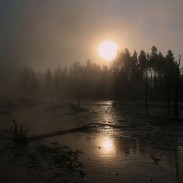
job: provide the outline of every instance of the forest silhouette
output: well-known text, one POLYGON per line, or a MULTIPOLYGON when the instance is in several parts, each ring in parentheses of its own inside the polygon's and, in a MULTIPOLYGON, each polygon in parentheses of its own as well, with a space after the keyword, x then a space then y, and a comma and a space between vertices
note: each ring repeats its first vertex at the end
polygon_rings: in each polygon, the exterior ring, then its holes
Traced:
POLYGON ((46 72, 36 72, 32 69, 28 67, 24 68, 20 76, 17 87, 18 93, 23 97, 42 97, 59 99, 66 98, 72 98, 77 100, 78 98, 85 99, 101 99, 124 100, 145 101, 145 105, 147 105, 147 101, 161 101, 166 103, 168 115, 169 114, 171 105, 173 105, 175 115, 178 116, 178 101, 183 101, 183 77, 182 70, 180 67, 181 56, 176 60, 172 51, 169 49, 165 57, 157 48, 153 46, 150 53, 147 53, 142 49, 139 54, 135 51, 132 55, 128 49, 126 49, 119 51, 115 59, 108 65, 101 66, 88 60, 85 65, 77 61, 72 64, 72 66, 63 68, 58 67, 57 69, 53 71, 48 68, 46 72))
MULTIPOLYGON (((138 54, 135 50, 132 55, 129 50, 125 49, 118 52, 114 60, 107 65, 100 65, 87 60, 86 64, 82 64, 78 61, 74 62, 71 66, 62 68, 58 66, 55 70, 48 69, 42 72, 38 72, 27 66, 17 72, 12 84, 11 97, 5 100, 3 108, 1 108, 2 121, 7 117, 6 126, 12 124, 1 136, 6 140, 11 140, 13 146, 1 146, 0 153, 2 158, 6 158, 16 166, 27 168, 31 174, 35 175, 41 180, 71 180, 89 180, 92 175, 92 180, 99 179, 95 171, 102 169, 100 177, 105 178, 106 174, 103 174, 103 170, 108 170, 114 173, 109 175, 109 180, 123 180, 122 176, 128 178, 129 176, 138 180, 136 175, 146 181, 144 182, 155 180, 175 180, 177 182, 182 179, 181 169, 182 125, 182 121, 183 83, 183 70, 180 64, 181 60, 181 56, 176 60, 172 51, 168 50, 166 57, 153 46, 150 53, 146 53, 143 49, 138 54), (106 162, 106 158, 114 164, 106 164, 108 169, 103 169, 103 162, 106 162), (107 150, 104 143, 107 138, 107 150), (72 150, 70 146, 73 148, 77 147, 79 150, 72 150), (80 154, 85 158, 80 161, 80 154), (142 177, 149 170, 148 176, 142 177), (160 172, 162 179, 158 178, 160 172), (91 164, 95 169, 90 169, 91 164), (159 174, 156 178, 156 170, 159 174), (40 143, 43 139, 44 143, 40 143), (42 172, 46 172, 47 176, 42 172), (137 166, 140 171, 137 171, 137 166)), ((4 182, 13 182, 8 180, 5 175, 4 182)), ((6 124, 3 121, 2 126, 6 124)), ((5 163, 9 166, 9 162, 5 163)))

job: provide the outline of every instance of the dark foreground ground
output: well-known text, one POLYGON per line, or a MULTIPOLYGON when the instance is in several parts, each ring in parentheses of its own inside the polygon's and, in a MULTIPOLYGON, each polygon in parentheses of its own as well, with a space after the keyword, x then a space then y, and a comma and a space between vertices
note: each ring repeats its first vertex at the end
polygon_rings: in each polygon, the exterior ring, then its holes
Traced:
POLYGON ((183 122, 176 122, 166 115, 166 109, 161 105, 153 105, 149 110, 150 116, 144 117, 144 107, 135 103, 118 102, 110 101, 92 101, 83 102, 80 109, 71 102, 44 102, 29 100, 14 100, 8 104, 1 102, 0 115, 0 183, 19 183, 28 182, 32 183, 55 182, 70 182, 107 183, 116 183, 120 182, 129 183, 145 183, 149 182, 164 183, 179 183, 183 182, 183 122), (15 119, 18 125, 18 129, 22 128, 28 130, 27 143, 16 143, 12 140, 13 135, 7 132, 11 127, 12 131, 15 127, 11 119, 15 119))

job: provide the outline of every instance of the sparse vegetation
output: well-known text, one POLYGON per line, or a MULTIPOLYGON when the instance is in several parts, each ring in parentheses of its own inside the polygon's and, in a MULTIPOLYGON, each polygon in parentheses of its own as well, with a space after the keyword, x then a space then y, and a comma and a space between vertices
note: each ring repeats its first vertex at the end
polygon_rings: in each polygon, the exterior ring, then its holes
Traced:
POLYGON ((26 147, 22 146, 17 148, 17 146, 12 146, 4 147, 3 151, 9 156, 11 164, 15 166, 22 167, 26 168, 30 173, 36 177, 42 182, 61 182, 64 178, 65 182, 69 182, 75 180, 79 180, 79 182, 84 179, 86 173, 83 171, 84 165, 79 159, 79 158, 82 153, 81 151, 77 150, 74 151, 70 149, 70 148, 66 146, 62 146, 55 142, 51 142, 48 144, 42 143, 30 144, 26 147), (44 174, 46 170, 47 174, 44 174), (40 174, 45 176, 40 176, 40 174))
POLYGON ((20 128, 17 123, 14 119, 11 119, 13 123, 14 127, 13 129, 11 126, 8 132, 10 133, 13 140, 16 144, 26 144, 28 140, 27 135, 27 133, 28 131, 22 128, 24 127, 20 126, 20 128))

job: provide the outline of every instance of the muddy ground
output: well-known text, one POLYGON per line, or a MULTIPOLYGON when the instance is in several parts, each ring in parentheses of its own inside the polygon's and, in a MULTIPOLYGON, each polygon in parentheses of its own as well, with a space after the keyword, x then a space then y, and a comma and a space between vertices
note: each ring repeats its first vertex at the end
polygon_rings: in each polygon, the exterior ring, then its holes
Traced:
POLYGON ((120 182, 129 183, 145 183, 149 182, 164 183, 179 183, 183 182, 183 122, 177 122, 173 120, 171 116, 166 115, 166 108, 161 104, 149 106, 149 116, 144 116, 144 106, 133 102, 97 101, 86 101, 82 103, 80 109, 76 104, 71 101, 57 102, 59 101, 40 101, 20 99, 8 103, 4 102, 1 106, 0 111, 0 174, 1 182, 31 182, 61 182, 116 183, 120 182), (7 132, 10 128, 15 129, 12 119, 16 121, 18 125, 18 130, 22 125, 22 129, 28 132, 26 136, 27 140, 25 144, 14 143, 13 135, 7 132))

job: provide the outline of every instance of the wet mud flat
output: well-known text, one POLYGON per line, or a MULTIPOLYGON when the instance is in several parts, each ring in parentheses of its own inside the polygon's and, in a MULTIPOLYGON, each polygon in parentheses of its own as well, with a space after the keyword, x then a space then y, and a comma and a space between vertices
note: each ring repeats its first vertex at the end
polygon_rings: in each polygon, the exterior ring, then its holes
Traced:
POLYGON ((83 102, 81 110, 69 102, 65 103, 32 103, 28 104, 16 103, 13 109, 6 113, 1 113, 1 134, 3 134, 5 129, 12 125, 10 118, 16 119, 18 124, 28 129, 30 142, 26 146, 20 147, 1 136, 0 139, 0 158, 2 171, 0 176, 4 182, 12 182, 13 179, 16 182, 25 182, 28 178, 29 182, 120 182, 159 182, 173 182, 183 182, 183 125, 170 120, 166 117, 156 118, 161 115, 153 116, 161 111, 163 115, 164 109, 159 108, 158 109, 151 108, 152 116, 144 117, 142 108, 137 105, 122 103, 118 103, 111 101, 98 101, 94 102, 83 102))

